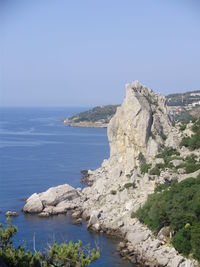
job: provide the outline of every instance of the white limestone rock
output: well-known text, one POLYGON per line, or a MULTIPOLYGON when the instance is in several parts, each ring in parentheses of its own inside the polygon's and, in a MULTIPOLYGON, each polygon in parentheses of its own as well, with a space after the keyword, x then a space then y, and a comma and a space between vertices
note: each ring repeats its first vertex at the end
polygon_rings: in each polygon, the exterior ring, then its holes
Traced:
POLYGON ((37 193, 34 193, 31 197, 27 199, 26 203, 23 209, 24 212, 31 213, 40 213, 43 209, 44 208, 39 196, 37 193))
POLYGON ((31 213, 41 213, 42 211, 45 212, 41 214, 41 216, 47 214, 52 215, 50 214, 55 214, 64 213, 71 209, 81 206, 80 201, 81 203, 81 193, 69 185, 68 184, 64 184, 59 186, 50 188, 46 191, 39 194, 34 193, 31 197, 27 199, 26 203, 23 209, 24 212, 31 213))
POLYGON ((40 194, 40 199, 42 202, 44 206, 55 206, 62 201, 67 200, 72 200, 78 197, 79 197, 79 195, 77 191, 71 186, 67 184, 66 184, 55 187, 49 188, 47 191, 40 194))

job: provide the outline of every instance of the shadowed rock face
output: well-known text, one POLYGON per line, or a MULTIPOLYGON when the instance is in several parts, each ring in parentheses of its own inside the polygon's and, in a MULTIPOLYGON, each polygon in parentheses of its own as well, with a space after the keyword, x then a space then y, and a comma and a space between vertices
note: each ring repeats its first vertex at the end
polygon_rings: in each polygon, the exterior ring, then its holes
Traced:
POLYGON ((171 130, 172 126, 168 114, 167 108, 165 104, 165 97, 152 93, 154 92, 143 85, 136 81, 131 84, 126 84, 126 97, 122 105, 117 110, 116 114, 111 120, 108 126, 108 135, 110 147, 110 164, 120 164, 123 170, 128 173, 133 167, 138 166, 138 160, 137 160, 139 153, 143 154, 147 160, 152 159, 157 153, 160 146, 164 141, 161 136, 167 136, 171 130))

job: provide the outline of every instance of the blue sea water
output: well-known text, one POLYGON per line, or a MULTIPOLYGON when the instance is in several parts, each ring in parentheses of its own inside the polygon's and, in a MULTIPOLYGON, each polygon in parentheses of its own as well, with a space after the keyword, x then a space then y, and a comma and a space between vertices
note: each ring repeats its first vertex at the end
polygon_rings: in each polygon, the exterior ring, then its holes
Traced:
POLYGON ((101 250, 101 258, 90 266, 113 267, 123 266, 128 267, 133 265, 128 262, 123 260, 116 251, 116 246, 118 242, 115 238, 109 238, 102 234, 98 234, 88 231, 85 224, 81 226, 73 225, 69 216, 61 215, 55 216, 48 218, 40 218, 35 215, 22 214, 21 210, 24 204, 24 199, 35 192, 41 192, 53 186, 68 183, 75 187, 81 186, 80 179, 80 170, 85 169, 94 169, 99 167, 104 158, 109 158, 109 147, 107 138, 106 129, 83 128, 69 127, 64 126, 62 120, 65 117, 84 110, 84 108, 0 108, 0 222, 5 224, 5 218, 4 213, 9 210, 16 211, 20 214, 17 218, 12 218, 12 223, 17 226, 18 232, 14 240, 15 245, 22 244, 29 249, 33 250, 33 236, 35 236, 37 250, 45 250, 55 239, 59 242, 62 242, 82 240, 84 244, 90 243, 93 248, 97 243, 101 250))

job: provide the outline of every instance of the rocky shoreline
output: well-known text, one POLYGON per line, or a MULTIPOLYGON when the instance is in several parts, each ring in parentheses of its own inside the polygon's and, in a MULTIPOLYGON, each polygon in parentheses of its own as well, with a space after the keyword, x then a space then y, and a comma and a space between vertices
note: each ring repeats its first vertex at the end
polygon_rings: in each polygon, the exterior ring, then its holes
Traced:
MULTIPOLYGON (((145 266, 193 267, 200 265, 194 260, 185 258, 176 251, 170 244, 170 238, 166 235, 167 229, 162 229, 159 233, 155 235, 144 225, 135 218, 131 217, 132 212, 134 212, 145 203, 149 194, 153 193, 157 184, 161 184, 175 180, 180 181, 188 177, 178 173, 172 173, 168 170, 162 172, 158 175, 142 174, 140 169, 142 159, 154 166, 157 161, 161 162, 161 159, 155 157, 163 146, 179 149, 179 141, 182 133, 175 127, 171 123, 165 103, 165 98, 156 94, 151 90, 137 82, 126 85, 126 97, 121 107, 118 107, 115 115, 111 120, 108 126, 108 135, 110 146, 110 158, 104 161, 99 169, 94 171, 84 172, 86 181, 90 186, 83 189, 75 189, 67 184, 48 189, 46 192, 35 194, 28 198, 22 211, 29 213, 36 213, 40 216, 49 216, 64 213, 71 213, 76 222, 80 224, 82 219, 87 220, 87 227, 97 232, 103 232, 109 235, 121 237, 123 241, 119 243, 118 249, 122 257, 125 257, 136 265, 145 266)), ((180 153, 186 155, 190 152, 183 149, 180 153)))
POLYGON ((119 244, 117 249, 122 257, 131 261, 134 265, 143 266, 178 266, 182 267, 187 266, 199 266, 195 261, 186 259, 182 256, 173 248, 167 245, 162 235, 158 238, 154 236, 152 232, 145 226, 140 223, 137 219, 133 219, 126 215, 121 221, 118 221, 117 225, 111 223, 109 224, 103 220, 101 222, 101 213, 95 210, 89 211, 85 210, 83 205, 87 200, 87 196, 86 198, 79 189, 77 190, 66 184, 56 187, 50 188, 45 192, 38 194, 34 194, 27 200, 23 210, 26 213, 36 213, 41 217, 47 217, 49 216, 68 213, 72 216, 74 224, 81 224, 84 219, 87 223, 87 227, 96 232, 100 232, 120 238, 122 240, 119 244))

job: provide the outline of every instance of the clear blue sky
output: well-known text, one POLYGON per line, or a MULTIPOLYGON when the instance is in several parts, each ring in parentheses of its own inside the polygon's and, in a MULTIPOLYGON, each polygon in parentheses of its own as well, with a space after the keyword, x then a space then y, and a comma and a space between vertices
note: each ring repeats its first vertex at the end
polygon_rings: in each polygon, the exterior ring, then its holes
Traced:
POLYGON ((142 82, 156 91, 164 94, 189 90, 200 89, 200 0, 194 0, 103 0, 0 0, 0 106, 92 106, 100 104, 121 103, 125 94, 125 84, 136 79, 142 82))

